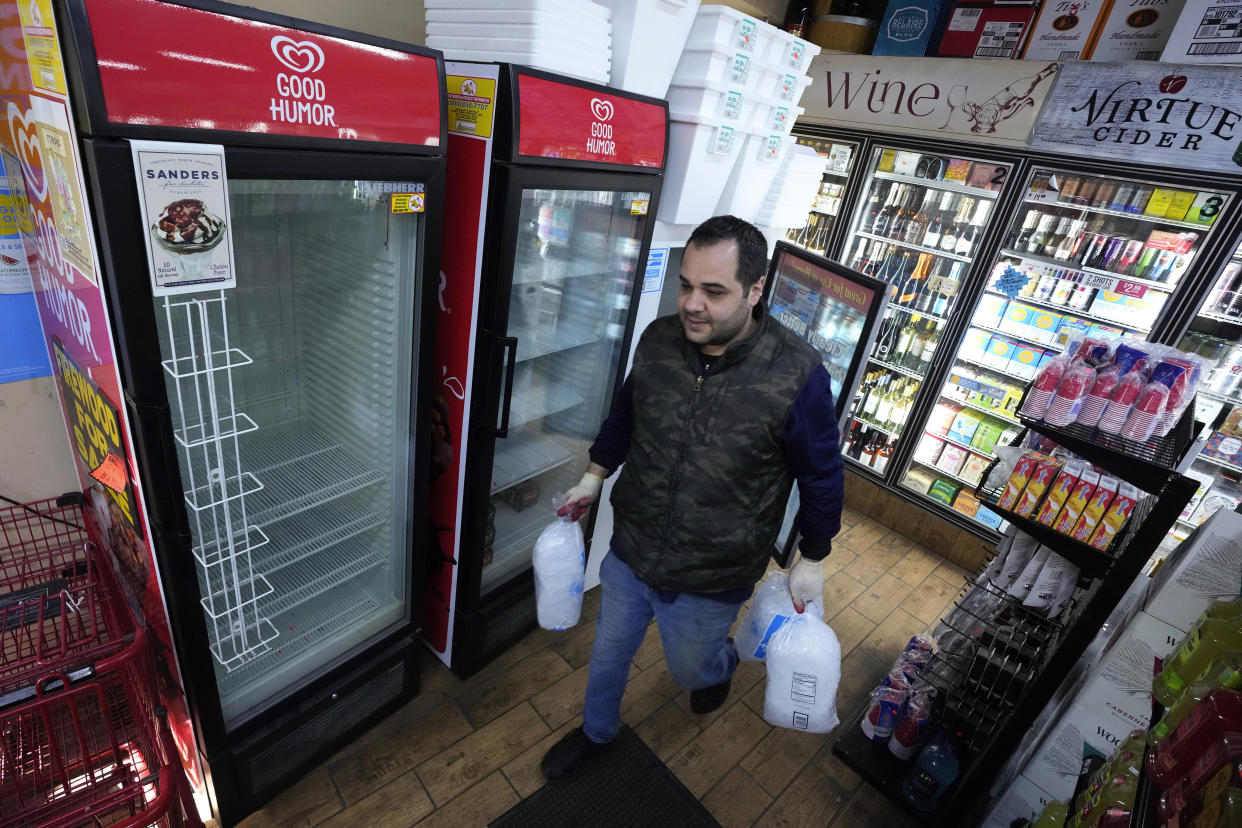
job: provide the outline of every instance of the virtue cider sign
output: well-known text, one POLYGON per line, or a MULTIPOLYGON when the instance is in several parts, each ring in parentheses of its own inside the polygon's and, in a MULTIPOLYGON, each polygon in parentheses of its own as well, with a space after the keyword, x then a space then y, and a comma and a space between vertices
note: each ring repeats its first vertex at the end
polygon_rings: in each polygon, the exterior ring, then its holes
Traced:
POLYGON ((969 59, 927 59, 858 55, 822 54, 813 61, 810 72, 815 81, 803 97, 804 114, 800 120, 810 123, 919 134, 992 143, 1025 145, 1034 120, 1056 74, 1058 64, 1027 61, 969 59))
POLYGON ((1136 61, 1112 64, 1066 63, 1032 134, 1031 147, 1059 152, 1078 151, 1086 155, 1129 161, 1135 159, 1162 166, 1238 174, 1242 169, 1242 129, 1242 88, 1237 67, 1190 67, 1136 61))

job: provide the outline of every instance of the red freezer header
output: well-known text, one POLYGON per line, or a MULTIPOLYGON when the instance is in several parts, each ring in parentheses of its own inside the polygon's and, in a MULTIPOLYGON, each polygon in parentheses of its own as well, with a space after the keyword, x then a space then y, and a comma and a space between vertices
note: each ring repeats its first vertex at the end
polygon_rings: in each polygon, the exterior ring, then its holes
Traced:
POLYGON ((441 87, 436 58, 153 0, 85 0, 98 65, 106 120, 115 124, 203 129, 434 146, 441 144, 441 87))
POLYGON ((658 168, 663 167, 666 142, 667 113, 663 105, 593 88, 585 88, 531 75, 518 74, 518 155, 630 166, 658 168))

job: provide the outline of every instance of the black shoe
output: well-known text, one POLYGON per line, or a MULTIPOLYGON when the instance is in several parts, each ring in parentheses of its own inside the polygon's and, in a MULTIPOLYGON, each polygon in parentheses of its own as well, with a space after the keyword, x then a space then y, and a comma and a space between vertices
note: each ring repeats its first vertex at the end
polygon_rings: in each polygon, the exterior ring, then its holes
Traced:
POLYGON ((709 713, 719 708, 725 701, 729 693, 731 682, 731 677, 721 683, 700 689, 691 691, 690 698, 690 705, 694 713, 699 714, 709 713))
POLYGON ((581 728, 575 728, 570 731, 546 753, 541 762, 541 771, 547 780, 559 780, 568 776, 584 763, 606 749, 612 742, 598 743, 589 739, 581 728))

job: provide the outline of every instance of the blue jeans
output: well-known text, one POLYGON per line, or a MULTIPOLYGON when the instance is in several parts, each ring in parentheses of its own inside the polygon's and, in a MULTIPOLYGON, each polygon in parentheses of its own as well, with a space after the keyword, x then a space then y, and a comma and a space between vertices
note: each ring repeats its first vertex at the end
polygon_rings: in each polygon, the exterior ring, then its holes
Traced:
POLYGON ((607 742, 615 736, 620 726, 620 707, 632 661, 643 640, 652 616, 656 619, 668 668, 675 682, 684 689, 695 690, 719 684, 732 676, 738 661, 736 652, 725 639, 745 600, 731 603, 690 593, 664 593, 656 591, 635 576, 632 570, 610 550, 600 567, 602 602, 590 663, 583 717, 583 732, 594 742, 607 742))

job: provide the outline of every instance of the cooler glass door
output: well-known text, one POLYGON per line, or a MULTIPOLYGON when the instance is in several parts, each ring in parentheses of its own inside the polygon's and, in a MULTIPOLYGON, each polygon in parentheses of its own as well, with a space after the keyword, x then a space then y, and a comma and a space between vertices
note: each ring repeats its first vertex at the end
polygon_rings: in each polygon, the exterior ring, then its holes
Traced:
POLYGON ((585 470, 588 449, 611 405, 652 193, 607 190, 523 188, 521 192, 506 333, 512 353, 511 387, 501 388, 502 409, 491 469, 480 595, 485 595, 529 568, 535 540, 552 516, 551 499, 576 484, 585 470))
POLYGON ((389 193, 413 191, 409 183, 342 180, 231 179, 228 186, 238 279, 237 288, 155 298, 155 316, 196 568, 212 661, 226 726, 287 692, 310 675, 410 618, 410 405, 415 346, 411 329, 420 312, 417 297, 422 215, 391 212, 389 193))
POLYGON ((1101 177, 1035 167, 1026 183, 1023 199, 1005 235, 985 289, 979 299, 946 379, 900 482, 905 487, 996 529, 1000 518, 975 500, 972 493, 998 445, 1007 445, 1020 429, 1014 416, 1024 388, 1041 365, 1060 353, 1071 336, 1089 334, 1145 340, 1230 196, 1227 192, 1176 189, 1141 181, 1101 177))
POLYGON ((1198 490, 1165 541, 1170 547, 1179 543, 1218 509, 1235 509, 1242 500, 1242 245, 1241 241, 1224 266, 1178 347, 1218 361, 1217 366, 1198 387, 1196 419, 1213 426, 1206 443, 1185 473, 1200 483, 1198 490))
POLYGON ((804 135, 797 135, 796 143, 814 148, 826 161, 826 166, 814 204, 803 226, 790 228, 785 236, 786 240, 810 252, 822 255, 831 255, 832 242, 843 202, 846 187, 858 156, 861 146, 859 142, 804 135))
POLYGON ((892 285, 893 294, 853 405, 853 420, 846 428, 844 450, 850 463, 881 476, 907 430, 909 415, 947 326, 957 309, 960 294, 1009 172, 1011 165, 981 159, 923 153, 877 145, 868 159, 870 178, 860 200, 841 260, 856 270, 892 285))

